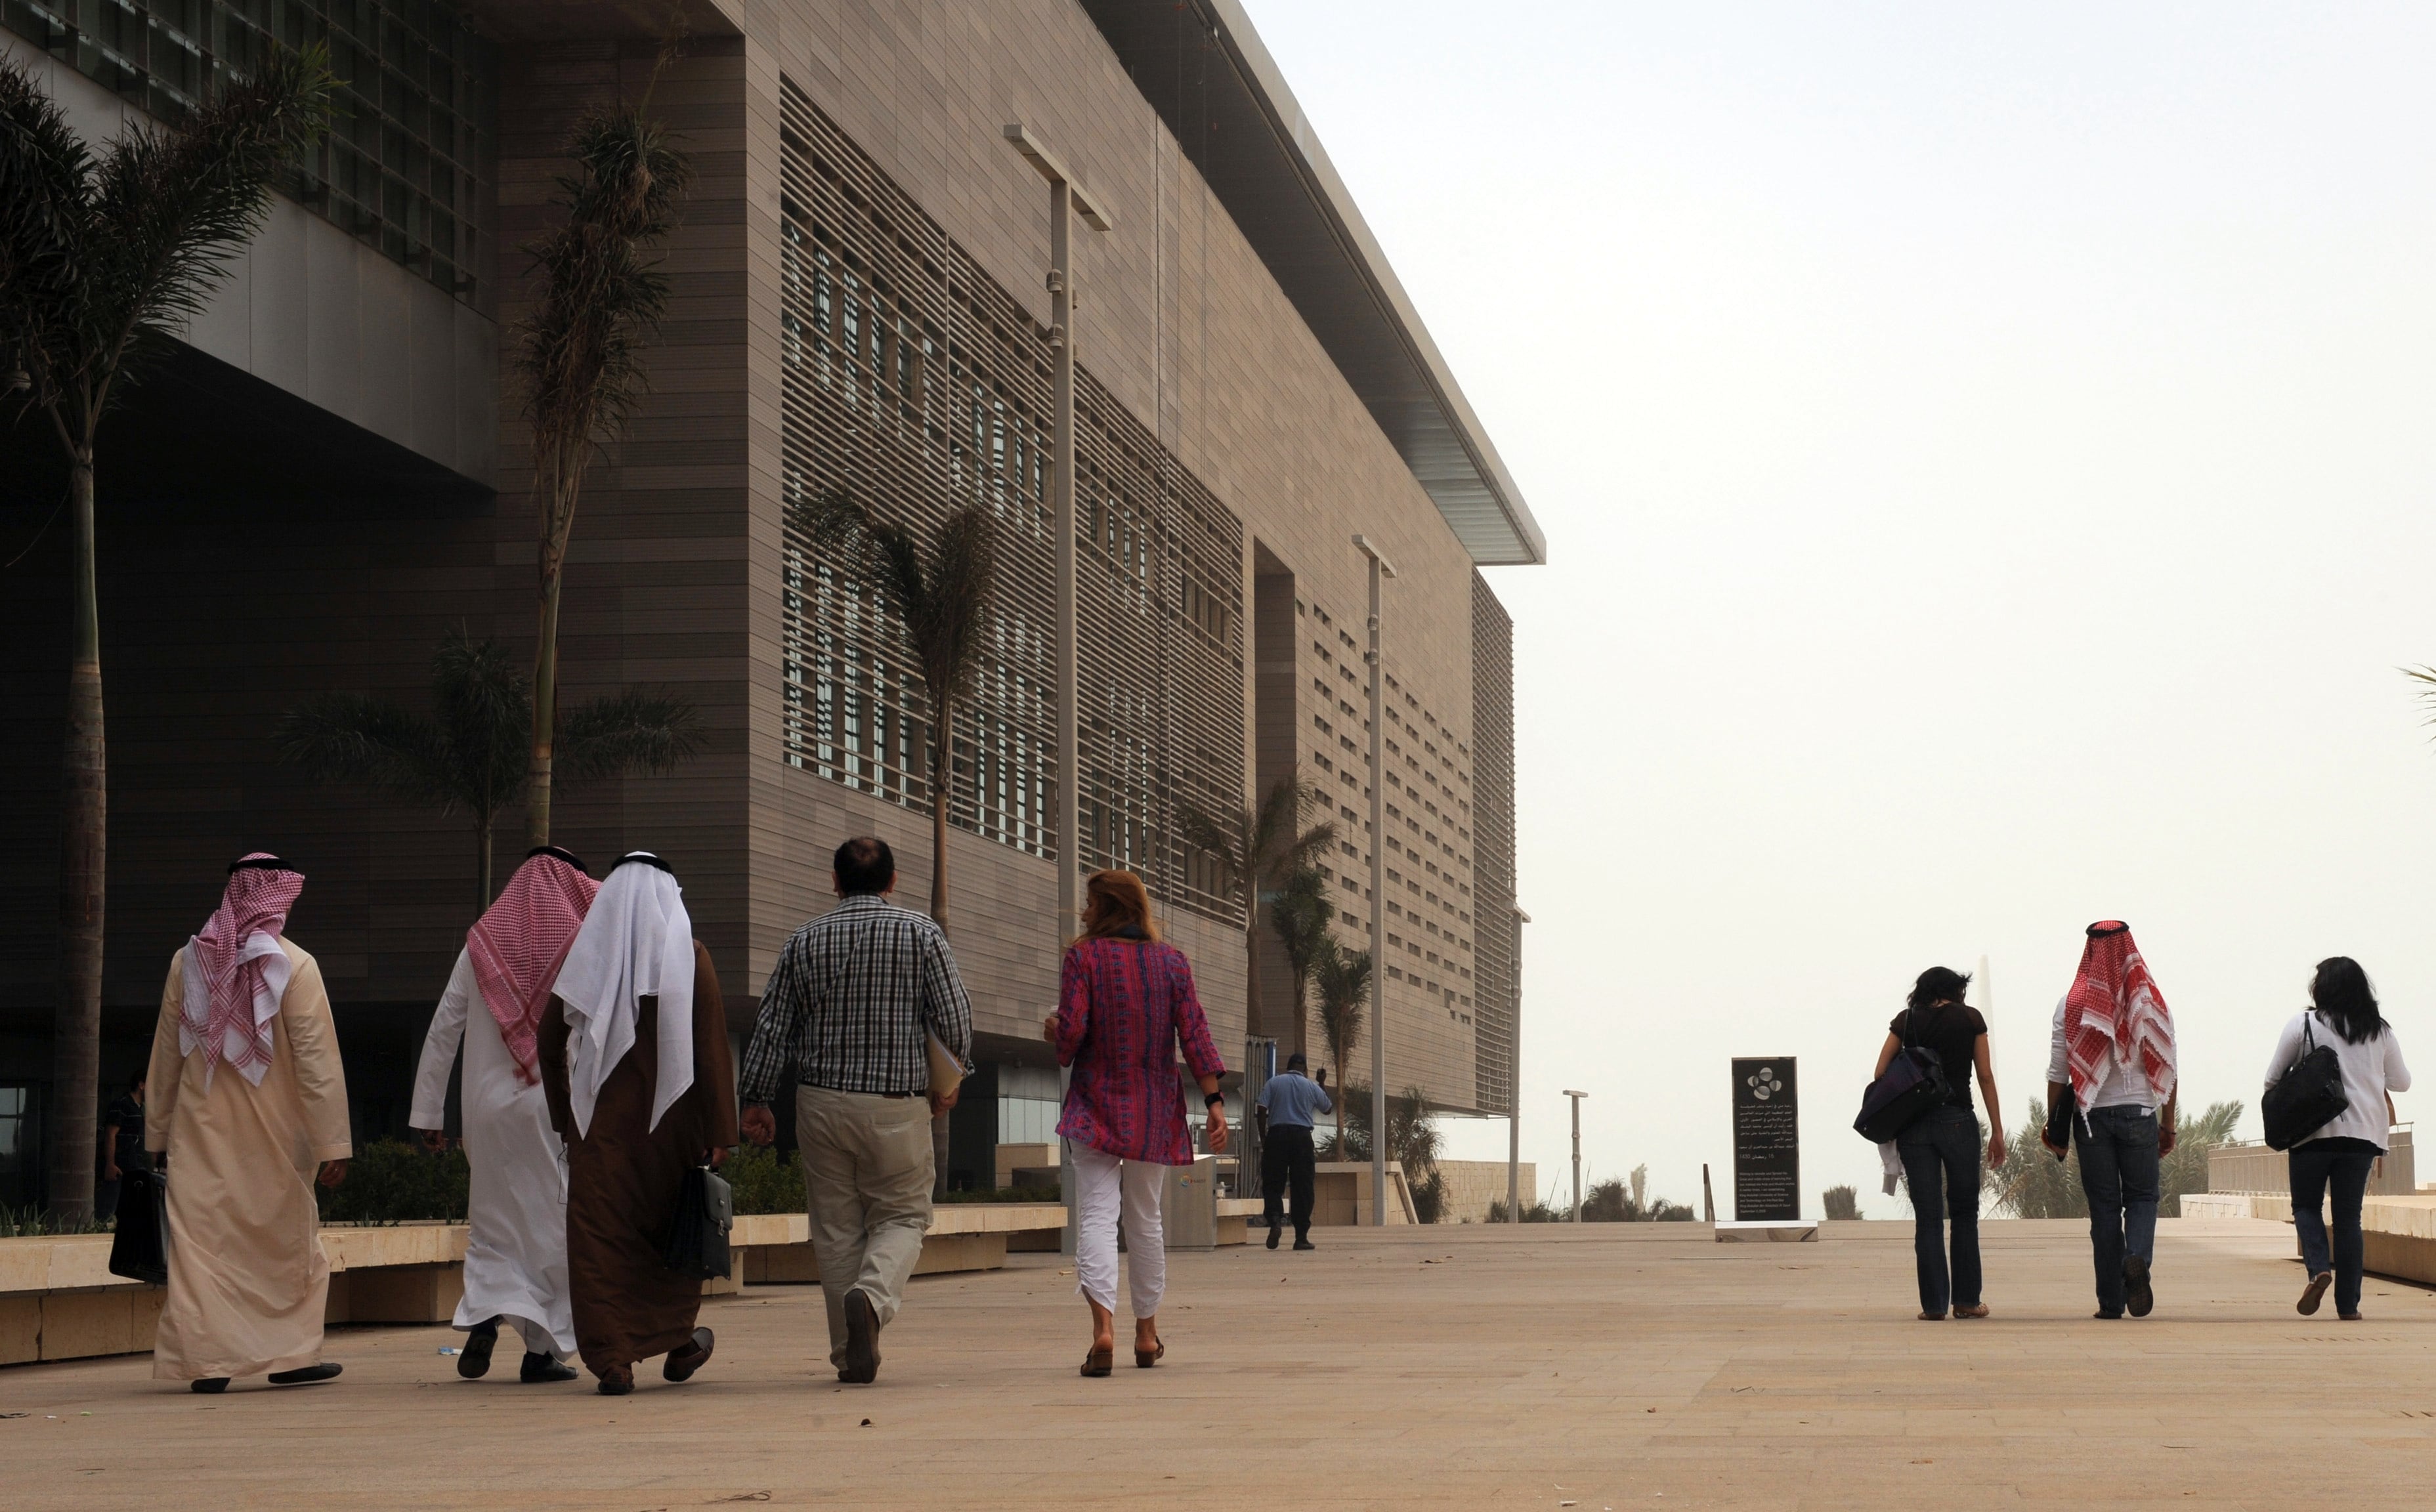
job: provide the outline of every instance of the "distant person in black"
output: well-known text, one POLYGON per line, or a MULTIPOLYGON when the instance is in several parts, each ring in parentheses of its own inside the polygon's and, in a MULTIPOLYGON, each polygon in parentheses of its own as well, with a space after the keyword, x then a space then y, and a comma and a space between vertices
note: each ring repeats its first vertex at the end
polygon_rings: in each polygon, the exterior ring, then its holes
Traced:
POLYGON ((1881 1075, 1905 1044, 1939 1051, 1952 1090, 1946 1104, 1920 1115, 1896 1139, 1916 1217, 1915 1249, 1922 1321, 1943 1320, 1950 1310, 1957 1318, 1986 1318, 1976 1224, 1981 1175, 1978 1130, 1970 1089, 1974 1070, 1994 1125, 1985 1152, 1991 1166, 2003 1164, 2006 1147, 1984 1017, 1963 1001, 1970 977, 1940 966, 1921 973, 1907 999, 1907 1009, 1892 1021, 1873 1075, 1881 1075), (1952 1221, 1951 1265, 1949 1270, 1943 1228, 1949 1208, 1952 1221))
POLYGON ((126 1091, 113 1101, 105 1113, 101 1142, 104 1154, 103 1185, 96 1209, 96 1220, 106 1221, 113 1217, 124 1170, 151 1171, 151 1156, 145 1147, 145 1100, 148 1068, 139 1068, 130 1079, 126 1091))

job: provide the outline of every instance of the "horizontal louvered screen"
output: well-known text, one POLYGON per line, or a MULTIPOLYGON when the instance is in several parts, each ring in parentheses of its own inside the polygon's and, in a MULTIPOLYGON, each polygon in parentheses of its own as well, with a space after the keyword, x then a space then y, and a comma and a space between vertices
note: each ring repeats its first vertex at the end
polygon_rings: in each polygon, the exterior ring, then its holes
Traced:
MULTIPOLYGON (((784 92, 782 268, 785 497, 790 504, 840 485, 923 533, 965 502, 985 503, 1000 525, 1000 562, 985 661, 972 695, 956 709, 949 823, 1028 853, 1053 857, 1053 547, 1048 502, 1052 347, 1026 311, 792 83, 784 92)), ((1244 721, 1241 523, 1084 371, 1076 374, 1083 860, 1139 871, 1165 903, 1240 923, 1208 861, 1180 844, 1176 815, 1188 803, 1224 813, 1243 801, 1244 721)), ((784 551, 782 756, 791 766, 926 812, 931 717, 920 680, 895 626, 791 528, 784 551)))

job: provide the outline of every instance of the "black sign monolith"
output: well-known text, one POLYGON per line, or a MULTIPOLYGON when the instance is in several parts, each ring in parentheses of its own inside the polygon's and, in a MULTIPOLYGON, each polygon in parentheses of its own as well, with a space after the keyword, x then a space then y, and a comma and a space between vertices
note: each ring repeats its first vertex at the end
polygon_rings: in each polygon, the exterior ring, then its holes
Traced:
POLYGON ((1799 1222, 1801 1206, 1795 1061, 1790 1057, 1775 1058, 1736 1058, 1731 1061, 1735 1169, 1734 1217, 1737 1222, 1799 1222))

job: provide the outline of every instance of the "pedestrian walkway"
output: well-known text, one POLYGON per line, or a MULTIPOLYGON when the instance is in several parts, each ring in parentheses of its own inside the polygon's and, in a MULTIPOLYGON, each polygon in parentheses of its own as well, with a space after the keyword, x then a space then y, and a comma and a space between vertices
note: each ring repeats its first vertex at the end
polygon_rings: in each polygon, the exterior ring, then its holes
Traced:
POLYGON ((1836 1224, 1818 1243, 1716 1245, 1701 1225, 1324 1229, 1318 1254, 1244 1248, 1172 1258, 1166 1364, 1084 1381, 1085 1312, 1057 1256, 1017 1255, 1006 1271, 917 1279, 875 1388, 839 1388, 822 1365, 826 1332, 816 1288, 769 1286, 706 1304, 719 1352, 703 1377, 671 1389, 648 1366, 634 1397, 456 1379, 446 1328, 333 1330, 341 1382, 293 1392, 242 1387, 209 1400, 148 1381, 148 1359, 0 1369, 0 1436, 11 1504, 66 1510, 140 1505, 675 1509, 716 1504, 934 1509, 1051 1506, 1582 1507, 2257 1507, 2423 1504, 2436 1457, 2436 1293, 2371 1278, 2361 1325, 2298 1317, 2289 1226, 2244 1219, 2162 1224, 2153 1318, 2092 1322, 2085 1228, 2075 1223, 1987 1224, 1988 1322, 1916 1323, 1907 1223, 1836 1224))

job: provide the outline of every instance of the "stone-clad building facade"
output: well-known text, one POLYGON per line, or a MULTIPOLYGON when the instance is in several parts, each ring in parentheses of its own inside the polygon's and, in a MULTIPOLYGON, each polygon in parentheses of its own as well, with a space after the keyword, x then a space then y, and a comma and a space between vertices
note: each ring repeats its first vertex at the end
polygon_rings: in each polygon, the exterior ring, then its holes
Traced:
MULTIPOLYGON (((263 38, 329 41, 357 114, 298 177, 211 314, 104 434, 102 569, 113 791, 107 1005, 113 1064, 132 1064, 169 954, 207 911, 228 855, 272 847, 311 876, 292 928, 332 979, 365 1131, 403 1121, 405 1069, 472 909, 466 825, 357 791, 305 787, 271 761, 269 730, 300 696, 338 688, 420 701, 433 645, 455 625, 530 651, 533 558, 529 457, 507 353, 522 299, 520 246, 548 222, 560 146, 583 110, 646 88, 697 165, 646 407, 591 473, 567 574, 561 660, 571 697, 635 684, 680 690, 704 711, 710 745, 675 777, 615 782, 563 803, 557 838, 592 859, 640 846, 671 858, 740 1019, 790 930, 825 905, 827 852, 845 833, 876 829, 898 849, 906 900, 929 889, 928 713, 886 627, 785 520, 792 500, 842 486, 909 520, 978 499, 1000 520, 1007 573, 978 696, 952 731, 951 924, 991 1064, 957 1121, 955 1166, 987 1172, 990 1142, 1039 1138, 1055 1085, 1036 1033, 1055 988, 1045 192, 1001 130, 1018 122, 1061 156, 1113 224, 1076 234, 1084 862, 1142 871, 1195 968, 1230 1064, 1250 1031, 1298 1039, 1280 964, 1264 964, 1265 1023, 1246 1025, 1241 913, 1178 826, 1186 807, 1223 808, 1295 771, 1328 791, 1342 841, 1328 860, 1346 945, 1364 945, 1369 923, 1363 532, 1397 564, 1386 613, 1389 1075, 1452 1110, 1504 1113, 1511 1101, 1514 965, 1510 631, 1477 565, 1540 560, 1539 530, 1233 0, 692 2, 683 56, 654 76, 661 8, 602 0, 236 0, 130 7, 106 38, 82 9, 10 0, 0 47, 32 61, 97 133, 126 110, 158 111, 263 38)), ((0 1090, 47 1076, 64 552, 47 540, 10 574, 1 842, 24 860, 0 886, 0 1090)), ((6 436, 8 539, 30 537, 48 505, 47 438, 25 425, 6 436)))

